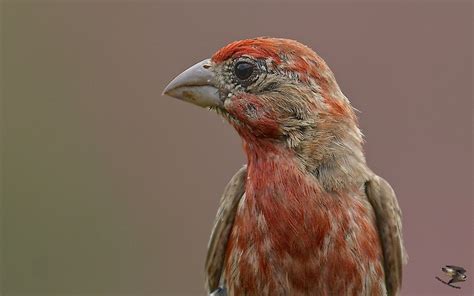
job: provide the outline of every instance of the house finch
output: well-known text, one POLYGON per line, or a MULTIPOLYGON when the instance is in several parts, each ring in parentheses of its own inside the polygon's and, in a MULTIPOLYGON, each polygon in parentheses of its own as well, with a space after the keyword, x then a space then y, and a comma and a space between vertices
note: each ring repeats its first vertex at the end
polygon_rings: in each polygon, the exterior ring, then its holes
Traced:
POLYGON ((394 295, 399 293, 402 276, 402 264, 405 258, 401 232, 401 214, 394 192, 387 182, 373 173, 367 166, 361 147, 362 138, 353 109, 336 82, 333 74, 321 57, 309 48, 293 40, 270 38, 258 38, 233 42, 218 51, 211 57, 193 66, 175 78, 165 89, 164 94, 215 110, 227 119, 240 135, 248 162, 229 182, 222 197, 209 244, 206 262, 206 284, 209 292, 237 295, 394 295))

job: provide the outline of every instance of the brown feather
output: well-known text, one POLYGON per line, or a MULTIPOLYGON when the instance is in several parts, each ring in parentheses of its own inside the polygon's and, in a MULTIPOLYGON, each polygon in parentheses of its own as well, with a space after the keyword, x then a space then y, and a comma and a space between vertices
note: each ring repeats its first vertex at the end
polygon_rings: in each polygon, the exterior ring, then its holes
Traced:
POLYGON ((394 192, 389 183, 379 176, 374 175, 366 184, 366 195, 374 210, 380 239, 382 244, 384 260, 384 265, 387 291, 388 295, 398 295, 402 281, 402 265, 408 260, 403 246, 401 216, 401 211, 394 192))
POLYGON ((227 243, 227 241, 233 225, 237 206, 243 195, 245 190, 245 183, 247 176, 247 166, 244 166, 234 175, 227 185, 221 198, 219 208, 216 217, 208 246, 208 250, 205 264, 206 274, 206 287, 210 293, 211 292, 218 288, 224 264, 224 260, 227 243))

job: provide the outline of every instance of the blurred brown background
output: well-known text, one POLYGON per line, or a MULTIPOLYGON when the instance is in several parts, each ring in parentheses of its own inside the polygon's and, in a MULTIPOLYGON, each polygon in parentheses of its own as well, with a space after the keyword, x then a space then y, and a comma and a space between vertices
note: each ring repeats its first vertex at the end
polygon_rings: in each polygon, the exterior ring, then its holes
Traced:
POLYGON ((211 112, 161 95, 162 89, 175 75, 233 40, 264 35, 292 38, 311 46, 325 59, 335 73, 341 88, 360 111, 360 123, 367 140, 365 147, 369 165, 394 186, 404 213, 404 232, 410 259, 404 275, 403 295, 473 295, 473 277, 472 104, 473 8, 471 2, 323 2, 317 3, 287 2, 217 2, 3 1, 1 16, 2 38, 2 138, 1 295, 203 295, 203 264, 209 235, 220 195, 227 181, 245 161, 238 136, 223 120, 211 112), (443 264, 461 265, 468 269, 468 281, 457 291, 434 280, 443 264))

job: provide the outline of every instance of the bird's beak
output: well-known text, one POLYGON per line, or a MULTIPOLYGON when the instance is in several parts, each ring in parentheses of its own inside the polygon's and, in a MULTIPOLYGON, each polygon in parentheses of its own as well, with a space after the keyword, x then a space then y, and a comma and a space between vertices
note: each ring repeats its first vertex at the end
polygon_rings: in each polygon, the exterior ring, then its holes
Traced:
POLYGON ((222 102, 219 96, 218 90, 215 85, 214 74, 212 71, 212 64, 210 59, 206 59, 194 65, 183 72, 173 79, 164 89, 163 93, 172 97, 189 102, 202 107, 222 106, 222 102))

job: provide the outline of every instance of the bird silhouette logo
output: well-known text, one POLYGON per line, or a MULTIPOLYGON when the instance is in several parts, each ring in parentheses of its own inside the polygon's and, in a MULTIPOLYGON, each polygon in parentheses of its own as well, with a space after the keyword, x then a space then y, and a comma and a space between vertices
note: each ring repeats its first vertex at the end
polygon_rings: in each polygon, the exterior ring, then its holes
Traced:
POLYGON ((447 282, 436 276, 436 279, 445 284, 453 288, 460 289, 461 289, 461 287, 453 285, 453 283, 466 281, 467 277, 466 274, 466 270, 462 267, 451 265, 447 265, 441 268, 441 270, 450 278, 447 282))

